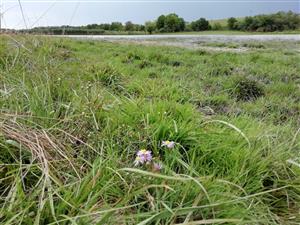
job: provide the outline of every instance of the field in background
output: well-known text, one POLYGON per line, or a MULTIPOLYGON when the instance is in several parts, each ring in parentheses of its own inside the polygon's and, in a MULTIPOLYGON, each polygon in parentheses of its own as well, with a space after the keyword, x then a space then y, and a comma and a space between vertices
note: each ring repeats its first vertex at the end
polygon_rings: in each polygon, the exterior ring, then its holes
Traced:
MULTIPOLYGON (((0 37, 0 224, 187 224, 299 224, 300 180, 299 156, 300 144, 300 87, 299 42, 287 42, 241 43, 248 51, 238 52, 208 51, 204 49, 192 50, 173 47, 148 46, 125 43, 75 40, 30 36, 0 37), (136 151, 144 148, 152 151, 155 161, 161 163, 163 168, 156 172, 147 166, 134 166, 136 151), (165 139, 177 142, 174 150, 160 146, 165 139)), ((207 47, 231 47, 232 43, 205 43, 207 47)))
POLYGON ((225 30, 213 30, 209 31, 202 31, 196 32, 192 31, 188 32, 167 33, 160 33, 163 35, 178 35, 182 34, 191 35, 195 34, 200 35, 212 34, 213 35, 278 35, 283 34, 281 35, 288 34, 300 34, 300 30, 296 30, 272 32, 253 32, 243 31, 225 30))
MULTIPOLYGON (((226 19, 219 19, 209 20, 209 22, 212 27, 216 24, 220 24, 222 27, 228 29, 227 27, 228 23, 228 18, 224 18, 226 19)), ((241 21, 245 18, 243 17, 237 17, 237 19, 236 17, 237 21, 241 21)))

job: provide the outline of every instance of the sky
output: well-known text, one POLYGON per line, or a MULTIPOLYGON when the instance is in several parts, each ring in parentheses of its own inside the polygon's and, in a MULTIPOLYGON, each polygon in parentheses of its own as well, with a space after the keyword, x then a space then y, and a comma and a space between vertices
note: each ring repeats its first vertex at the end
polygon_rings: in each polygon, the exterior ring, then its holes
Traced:
POLYGON ((129 21, 142 24, 146 21, 153 20, 162 14, 175 13, 182 17, 187 21, 195 20, 201 17, 208 19, 221 19, 231 17, 239 17, 278 12, 291 10, 298 13, 300 12, 300 0, 84 0, 79 1, 73 0, 20 0, 21 5, 17 0, 0 0, 0 4, 2 15, 2 27, 16 29, 31 28, 37 26, 76 25, 83 25, 95 23, 108 23, 116 21, 124 22, 129 21))

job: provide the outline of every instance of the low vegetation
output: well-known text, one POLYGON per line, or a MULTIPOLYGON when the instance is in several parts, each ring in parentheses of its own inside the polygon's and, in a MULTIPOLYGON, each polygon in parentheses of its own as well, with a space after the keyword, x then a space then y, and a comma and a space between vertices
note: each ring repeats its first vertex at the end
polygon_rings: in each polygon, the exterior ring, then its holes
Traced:
POLYGON ((300 180, 299 156, 300 144, 299 132, 300 122, 300 79, 299 54, 294 43, 289 49, 281 43, 253 49, 243 53, 195 51, 171 47, 131 45, 105 42, 81 41, 30 36, 0 37, 0 220, 0 224, 165 224, 299 224, 300 180))
POLYGON ((231 30, 253 31, 264 32, 272 32, 277 31, 292 30, 299 29, 300 25, 300 18, 299 14, 296 14, 290 11, 291 12, 284 13, 286 12, 279 12, 275 14, 266 15, 248 16, 241 20, 237 20, 237 19, 232 17, 228 19, 228 28, 231 30))
POLYGON ((49 27, 37 27, 32 29, 19 31, 19 32, 30 33, 55 34, 56 35, 64 34, 71 35, 91 35, 114 34, 128 34, 163 33, 186 32, 194 32, 214 30, 215 31, 233 30, 255 32, 291 31, 300 29, 300 18, 299 14, 290 11, 288 12, 279 12, 275 14, 259 15, 251 17, 239 18, 237 19, 232 17, 227 20, 217 20, 209 21, 204 18, 200 18, 192 22, 188 22, 174 13, 159 16, 155 21, 147 21, 144 25, 140 24, 135 24, 128 20, 124 25, 120 22, 116 22, 101 24, 91 24, 84 26, 71 26, 49 27))

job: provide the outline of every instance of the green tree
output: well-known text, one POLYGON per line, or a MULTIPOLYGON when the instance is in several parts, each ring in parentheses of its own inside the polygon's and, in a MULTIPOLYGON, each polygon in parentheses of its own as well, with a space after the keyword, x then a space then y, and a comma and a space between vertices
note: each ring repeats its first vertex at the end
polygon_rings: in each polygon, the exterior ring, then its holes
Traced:
POLYGON ((159 31, 160 30, 164 29, 165 23, 165 17, 166 19, 165 15, 160 15, 162 16, 159 16, 156 22, 156 27, 159 31))
POLYGON ((185 27, 185 23, 184 19, 179 17, 177 14, 173 13, 168 15, 165 17, 164 27, 165 31, 170 32, 175 32, 184 31, 185 27))
POLYGON ((125 24, 125 31, 133 31, 135 27, 135 26, 131 21, 127 21, 125 24))
POLYGON ((118 22, 112 22, 110 28, 111 30, 115 31, 119 31, 123 30, 123 26, 122 23, 118 22))
POLYGON ((137 30, 140 31, 145 31, 146 27, 145 29, 145 25, 137 25, 137 30))
POLYGON ((236 18, 232 17, 227 20, 227 25, 229 30, 236 30, 238 28, 237 24, 238 26, 238 22, 236 18))
POLYGON ((210 29, 209 20, 208 22, 205 18, 201 18, 197 20, 192 22, 191 25, 192 30, 195 31, 201 31, 208 30, 210 29))
POLYGON ((250 31, 254 31, 256 26, 256 22, 254 21, 254 17, 252 17, 248 16, 247 18, 246 16, 241 25, 241 29, 244 30, 250 31))
POLYGON ((100 23, 99 28, 105 30, 110 30, 111 29, 111 25, 107 23, 103 24, 101 24, 100 23))
POLYGON ((89 24, 85 27, 88 29, 97 29, 98 27, 98 25, 96 24, 89 24))
POLYGON ((145 23, 145 27, 146 31, 150 33, 151 35, 156 29, 156 23, 151 21, 149 21, 145 23))

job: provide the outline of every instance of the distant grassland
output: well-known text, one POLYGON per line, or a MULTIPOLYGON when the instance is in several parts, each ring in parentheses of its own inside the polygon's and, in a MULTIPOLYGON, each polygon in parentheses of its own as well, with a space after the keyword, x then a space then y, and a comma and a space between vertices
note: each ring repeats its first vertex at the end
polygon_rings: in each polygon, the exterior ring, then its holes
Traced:
MULTIPOLYGON (((219 23, 222 27, 226 28, 227 26, 227 20, 229 19, 218 19, 214 20, 209 20, 210 25, 212 26, 217 23, 218 25, 219 23)), ((237 18, 236 18, 237 20, 239 19, 237 18)), ((240 21, 242 19, 241 17, 240 21)))
POLYGON ((299 166, 300 136, 300 75, 298 43, 245 43, 250 50, 242 53, 220 52, 211 52, 203 50, 190 50, 172 47, 150 46, 29 36, 0 37, 0 224, 83 224, 187 224, 300 224, 300 170, 299 166), (149 165, 134 166, 135 155, 140 148, 151 151, 155 162, 163 164, 160 171, 155 170, 149 165), (175 148, 171 149, 160 146, 165 139, 176 142, 175 148))
MULTIPOLYGON (((210 25, 212 26, 217 23, 221 25, 223 27, 227 28, 227 24, 228 18, 224 19, 219 19, 209 20, 210 25)), ((243 17, 234 17, 238 20, 236 21, 241 21, 245 18, 243 17)))

